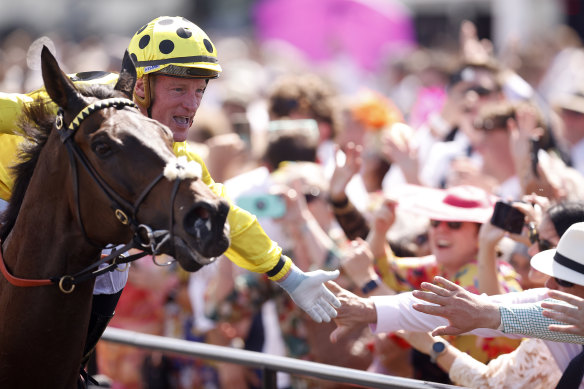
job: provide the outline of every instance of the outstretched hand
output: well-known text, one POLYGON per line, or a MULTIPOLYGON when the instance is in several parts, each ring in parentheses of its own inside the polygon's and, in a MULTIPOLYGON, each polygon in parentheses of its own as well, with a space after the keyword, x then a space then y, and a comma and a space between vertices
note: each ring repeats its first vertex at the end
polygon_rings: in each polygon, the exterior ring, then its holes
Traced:
POLYGON ((449 321, 450 325, 437 327, 432 333, 433 336, 444 335, 459 335, 473 330, 479 328, 487 328, 498 329, 501 319, 498 306, 487 299, 483 296, 474 294, 440 276, 436 276, 434 279, 435 284, 424 282, 420 285, 425 291, 417 290, 412 293, 415 297, 435 305, 420 304, 422 303, 413 304, 413 308, 420 312, 443 317, 449 321))
POLYGON ((337 270, 329 272, 320 270, 304 273, 293 266, 291 273, 286 280, 279 283, 288 293, 294 302, 310 316, 315 321, 319 323, 324 321, 328 322, 337 315, 335 308, 339 308, 341 304, 335 295, 324 286, 325 283, 338 277, 339 271, 337 270))
POLYGON ((334 320, 338 327, 330 334, 330 342, 335 343, 346 334, 352 331, 355 327, 377 322, 377 314, 374 303, 371 299, 360 297, 343 288, 333 281, 329 281, 327 285, 340 301, 341 305, 337 311, 337 316, 334 320))
POLYGON ((574 295, 555 290, 550 290, 548 293, 551 298, 563 301, 573 306, 545 301, 541 303, 542 308, 544 308, 542 315, 549 318, 566 323, 565 325, 556 324, 552 325, 549 325, 549 330, 570 334, 584 336, 584 299, 574 295))

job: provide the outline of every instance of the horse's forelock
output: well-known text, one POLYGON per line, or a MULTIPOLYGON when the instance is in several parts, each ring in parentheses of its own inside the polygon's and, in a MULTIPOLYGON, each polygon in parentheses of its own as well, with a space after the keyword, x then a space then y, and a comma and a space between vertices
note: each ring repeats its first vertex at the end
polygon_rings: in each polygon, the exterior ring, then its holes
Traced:
MULTIPOLYGON (((15 178, 9 205, 2 215, 0 222, 0 240, 5 240, 15 223, 31 178, 38 161, 41 150, 45 145, 52 130, 56 114, 54 104, 48 104, 40 99, 25 107, 18 125, 20 132, 28 141, 21 143, 18 155, 20 161, 11 168, 15 178)), ((79 89, 82 95, 88 97, 95 97, 102 99, 113 97, 120 97, 121 93, 108 86, 100 85, 90 85, 79 89)))

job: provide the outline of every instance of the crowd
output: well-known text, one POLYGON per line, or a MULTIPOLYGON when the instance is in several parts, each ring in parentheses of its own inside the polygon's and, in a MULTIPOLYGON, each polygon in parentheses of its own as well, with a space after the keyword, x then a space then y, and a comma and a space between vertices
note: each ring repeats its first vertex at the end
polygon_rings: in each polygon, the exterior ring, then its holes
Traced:
MULTIPOLYGON (((261 272, 251 272, 222 257, 192 275, 180 269, 171 259, 141 260, 131 265, 111 326, 387 374, 478 388, 519 388, 582 387, 582 371, 569 379, 561 376, 582 349, 584 298, 584 261, 580 252, 584 237, 584 85, 565 75, 582 68, 584 46, 568 29, 511 52, 496 55, 489 44, 479 40, 472 22, 464 22, 460 29, 460 45, 455 52, 440 48, 420 48, 394 59, 403 73, 390 84, 366 85, 353 93, 339 92, 344 89, 316 67, 278 52, 267 55, 249 42, 232 39, 215 42, 224 73, 210 81, 186 139, 233 203, 257 216, 260 226, 302 272, 340 270, 340 276, 326 285, 342 303, 335 321, 317 323, 293 298, 261 272), (509 213, 519 212, 519 229, 511 228, 509 213), (396 93, 407 85, 412 99, 396 93)), ((234 364, 181 358, 100 342, 88 370, 110 382, 112 388, 260 388, 260 373, 234 364)), ((77 44, 49 36, 36 40, 23 31, 14 31, 3 40, 0 91, 24 93, 40 86, 35 61, 41 43, 52 45, 68 71, 118 70, 123 50, 94 38, 77 44)), ((348 385, 280 374, 277 381, 281 388, 344 388, 348 385)), ((15 135, 0 134, 0 150, 14 150, 15 135)), ((16 156, 0 151, 0 170, 16 156)), ((0 180, 0 198, 9 199, 10 186, 0 180)), ((391 79, 381 73, 378 80, 391 79)))

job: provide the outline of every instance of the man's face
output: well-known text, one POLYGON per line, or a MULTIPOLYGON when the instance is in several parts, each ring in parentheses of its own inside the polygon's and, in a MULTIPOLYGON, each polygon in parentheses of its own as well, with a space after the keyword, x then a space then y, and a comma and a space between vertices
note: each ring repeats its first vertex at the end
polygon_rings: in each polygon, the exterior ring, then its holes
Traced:
POLYGON ((429 234, 432 253, 436 256, 436 261, 447 268, 454 271, 475 259, 478 251, 478 228, 477 223, 467 222, 448 222, 433 220, 432 219, 429 234))
POLYGON ((562 279, 559 284, 557 278, 549 277, 545 285, 547 288, 561 291, 567 293, 575 295, 581 298, 584 298, 584 286, 576 284, 572 286, 567 287, 562 285, 562 279))
POLYGON ((187 78, 174 77, 163 75, 156 75, 154 82, 154 87, 152 93, 153 102, 151 106, 152 118, 168 126, 171 130, 173 134, 175 142, 185 141, 197 110, 200 104, 207 85, 205 79, 187 78))

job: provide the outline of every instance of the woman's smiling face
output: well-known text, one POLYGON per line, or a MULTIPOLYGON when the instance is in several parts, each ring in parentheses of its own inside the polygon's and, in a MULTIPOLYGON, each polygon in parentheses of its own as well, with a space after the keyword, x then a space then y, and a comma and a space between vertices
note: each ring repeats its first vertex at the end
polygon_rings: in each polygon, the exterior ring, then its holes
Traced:
POLYGON ((450 271, 456 271, 461 267, 475 259, 478 251, 478 224, 473 222, 447 222, 441 221, 437 224, 434 220, 429 232, 429 235, 432 252, 435 256, 438 263, 442 265, 450 271), (451 226, 458 227, 453 229, 451 226))

